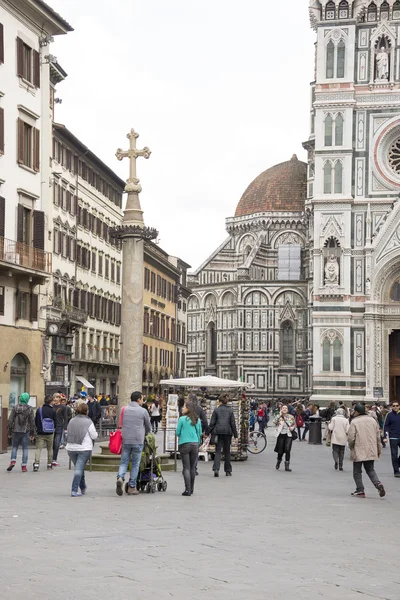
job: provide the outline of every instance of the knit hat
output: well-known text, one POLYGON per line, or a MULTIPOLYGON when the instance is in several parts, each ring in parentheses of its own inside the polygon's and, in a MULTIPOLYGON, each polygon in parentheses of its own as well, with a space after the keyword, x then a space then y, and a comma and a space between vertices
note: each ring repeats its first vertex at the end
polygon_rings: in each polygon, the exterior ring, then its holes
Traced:
POLYGON ((366 410, 364 405, 360 403, 357 403, 354 407, 354 411, 358 413, 360 415, 364 415, 366 414, 366 410))
POLYGON ((30 398, 30 394, 26 392, 22 394, 21 395, 19 399, 20 404, 28 404, 30 398))

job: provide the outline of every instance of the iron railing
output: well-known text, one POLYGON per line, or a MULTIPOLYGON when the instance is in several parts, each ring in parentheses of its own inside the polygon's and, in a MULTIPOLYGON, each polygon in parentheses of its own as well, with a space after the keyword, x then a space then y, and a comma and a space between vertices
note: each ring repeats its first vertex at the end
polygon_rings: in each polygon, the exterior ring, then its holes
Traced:
POLYGON ((50 273, 52 272, 52 255, 49 253, 21 242, 19 242, 2 237, 0 237, 0 261, 10 264, 16 265, 34 270, 50 273))

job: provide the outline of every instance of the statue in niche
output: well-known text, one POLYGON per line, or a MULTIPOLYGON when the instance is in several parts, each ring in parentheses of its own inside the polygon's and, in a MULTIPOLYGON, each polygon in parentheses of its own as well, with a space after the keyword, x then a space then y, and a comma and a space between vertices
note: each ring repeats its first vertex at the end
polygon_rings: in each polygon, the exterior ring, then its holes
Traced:
POLYGON ((376 57, 376 62, 377 80, 383 81, 388 80, 389 76, 389 58, 385 48, 382 46, 379 52, 376 57))
POLYGON ((337 259, 332 253, 327 260, 325 268, 325 284, 330 285, 338 285, 339 281, 339 264, 337 259))
POLYGON ((365 284, 365 291, 367 295, 370 295, 371 291, 371 282, 369 278, 367 278, 365 284))

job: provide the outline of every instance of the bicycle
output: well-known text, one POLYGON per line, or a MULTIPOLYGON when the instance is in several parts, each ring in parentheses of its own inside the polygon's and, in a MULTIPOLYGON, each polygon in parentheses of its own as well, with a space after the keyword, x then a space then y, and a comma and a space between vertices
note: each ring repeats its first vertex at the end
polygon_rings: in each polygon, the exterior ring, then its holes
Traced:
POLYGON ((259 431, 253 431, 249 432, 248 441, 246 445, 246 449, 252 454, 259 454, 264 451, 267 446, 267 438, 265 434, 259 431))

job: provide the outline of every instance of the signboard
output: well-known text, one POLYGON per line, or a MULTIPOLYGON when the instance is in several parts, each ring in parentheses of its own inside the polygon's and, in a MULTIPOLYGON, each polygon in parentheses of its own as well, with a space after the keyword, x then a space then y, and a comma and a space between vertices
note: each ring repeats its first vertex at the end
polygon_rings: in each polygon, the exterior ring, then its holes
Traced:
POLYGON ((384 396, 383 387, 374 387, 373 390, 373 394, 374 398, 383 398, 384 396))
POLYGON ((30 396, 30 398, 28 402, 28 405, 34 408, 38 407, 37 406, 37 396, 30 396))
POLYGON ((46 383, 48 384, 46 385, 50 386, 59 387, 63 387, 63 381, 51 381, 46 383))
POLYGON ((169 394, 168 399, 166 413, 166 426, 165 449, 166 452, 173 452, 176 447, 176 429, 179 417, 178 402, 178 394, 169 394))

